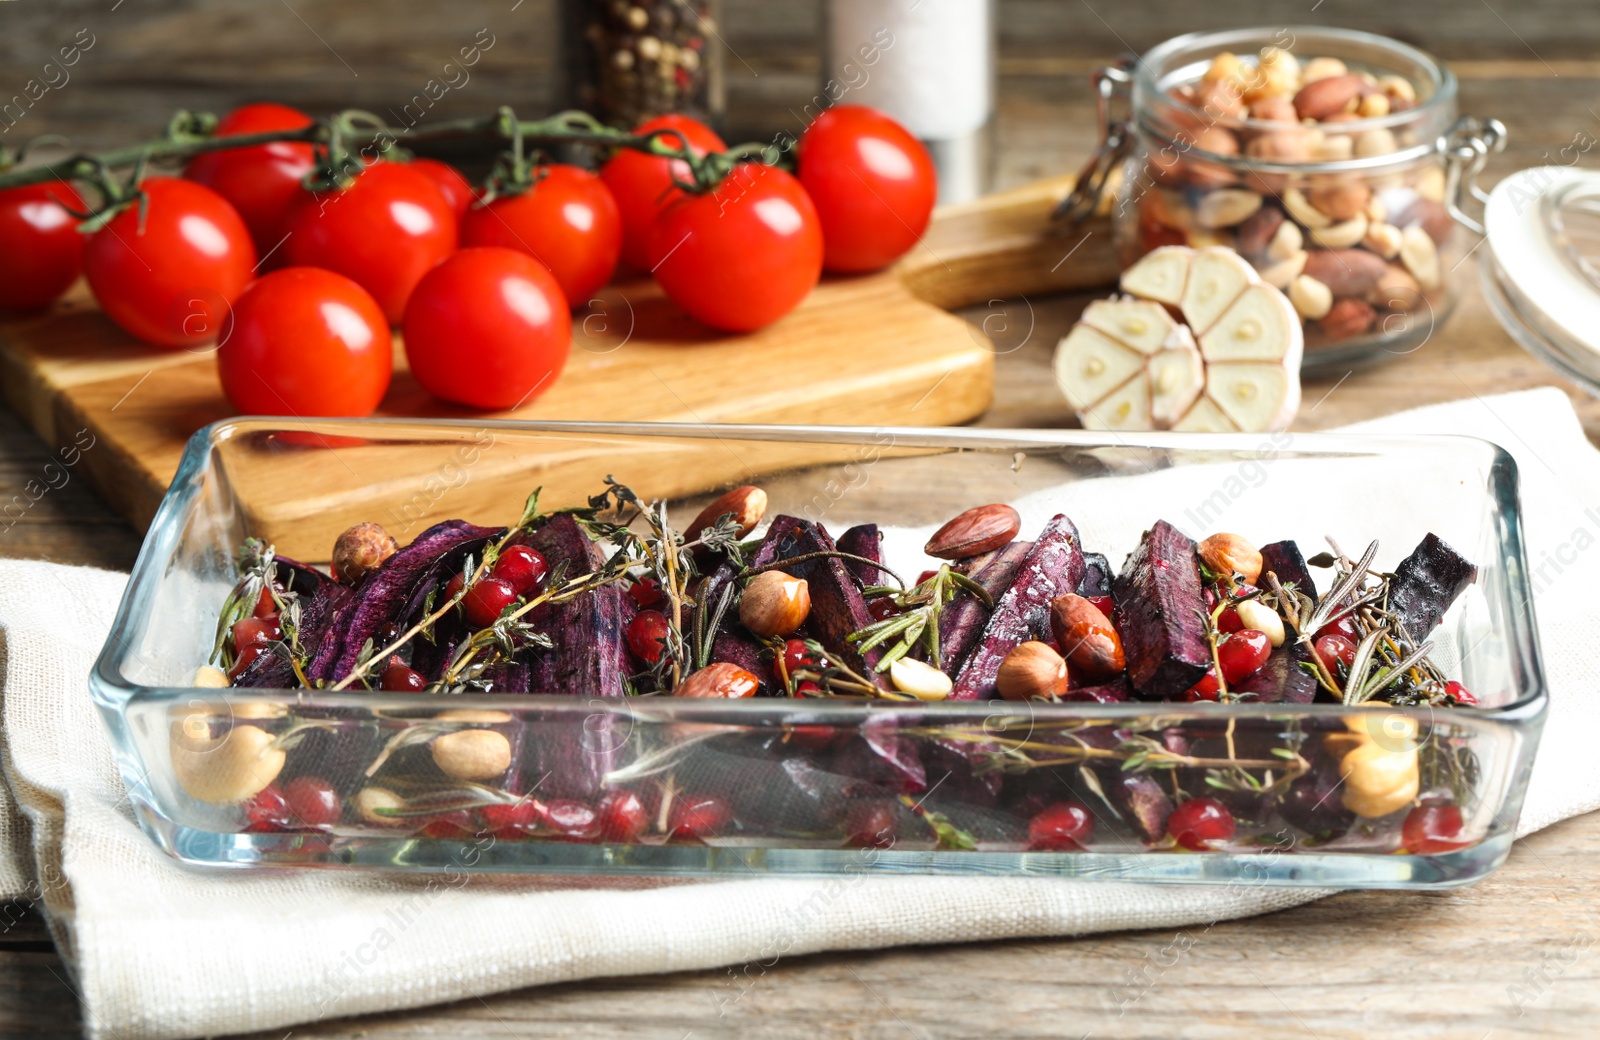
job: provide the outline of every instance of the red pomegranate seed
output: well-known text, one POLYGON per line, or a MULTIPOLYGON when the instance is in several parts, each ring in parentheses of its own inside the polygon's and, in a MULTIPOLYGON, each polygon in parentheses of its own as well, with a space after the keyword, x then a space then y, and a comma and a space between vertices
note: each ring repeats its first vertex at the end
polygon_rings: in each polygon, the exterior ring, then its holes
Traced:
POLYGON ((523 545, 511 545, 504 549, 491 570, 491 577, 504 581, 520 596, 530 595, 541 587, 549 573, 548 563, 542 553, 523 545))
POLYGON ((606 794, 600 802, 599 815, 600 834, 607 843, 628 844, 637 842, 648 829, 648 813, 638 796, 633 792, 625 790, 615 790, 606 794))
POLYGON ((292 822, 287 804, 281 789, 275 784, 271 784, 261 791, 245 805, 244 809, 249 822, 245 830, 250 833, 271 833, 292 829, 292 822))
POLYGON ((629 589, 629 593, 640 608, 655 607, 665 599, 665 595, 662 585, 657 579, 650 577, 644 577, 633 583, 629 589))
POLYGON ((1218 615, 1217 626, 1218 630, 1224 633, 1234 633, 1242 630, 1244 625, 1235 607, 1227 607, 1218 615))
POLYGON ((1086 806, 1073 800, 1049 805, 1034 816, 1028 824, 1029 850, 1048 851, 1080 851, 1093 835, 1094 819, 1086 806))
POLYGON ((1459 682, 1452 680, 1445 683, 1445 692, 1460 705, 1475 707, 1479 706, 1479 700, 1459 682))
POLYGON ((894 845, 898 834, 898 818, 891 805, 876 801, 858 804, 851 809, 846 821, 846 842, 850 847, 887 849, 894 845))
POLYGON ((252 646, 256 646, 283 639, 279 616, 274 614, 268 616, 246 618, 235 623, 232 627, 232 639, 236 651, 252 646))
POLYGON ((1259 670, 1266 662, 1272 650, 1270 641, 1265 633, 1252 629, 1244 629, 1224 636, 1217 648, 1217 662, 1220 667, 1223 678, 1230 686, 1259 670))
POLYGON ((1357 647, 1351 640, 1342 635, 1332 633, 1318 637, 1314 642, 1314 651, 1332 676, 1338 674, 1335 665, 1341 663, 1348 668, 1354 661, 1357 647))
POLYGON ((491 627, 506 608, 516 601, 518 595, 510 584, 498 578, 488 577, 478 582, 466 591, 462 604, 468 623, 477 630, 491 627))
POLYGON ((1110 595, 1104 596, 1089 596, 1084 598, 1096 607, 1108 618, 1110 618, 1114 609, 1114 600, 1110 595))
POLYGON ((1402 826, 1402 842, 1407 851, 1416 854, 1433 854, 1465 847, 1468 843, 1459 840, 1464 824, 1460 808, 1453 804, 1424 804, 1411 809, 1402 826))
POLYGON ((289 781, 283 791, 283 796, 290 819, 299 825, 309 827, 327 827, 340 821, 342 802, 337 792, 326 780, 311 776, 302 776, 289 781))
POLYGON ((714 796, 687 796, 675 801, 669 815, 669 834, 675 840, 699 840, 718 837, 732 821, 732 809, 721 799, 714 796))
POLYGON ((665 642, 671 629, 665 615, 656 610, 646 609, 639 612, 629 623, 626 630, 626 639, 630 648, 636 656, 648 664, 654 664, 660 660, 665 650, 665 642))
POLYGON ((383 672, 380 684, 381 689, 388 691, 403 692, 419 692, 427 687, 427 680, 421 673, 414 670, 395 657, 383 672))
POLYGON ((515 840, 527 837, 536 830, 543 816, 544 808, 536 799, 524 798, 515 803, 488 805, 478 810, 485 830, 498 840, 515 840))
POLYGON ((1204 851, 1210 848, 1211 843, 1230 840, 1236 832, 1236 821, 1230 812, 1216 799, 1204 797, 1189 799, 1177 807, 1168 819, 1167 832, 1182 846, 1193 851, 1204 851))
POLYGON ((245 647, 238 651, 234 665, 228 670, 227 674, 230 680, 236 680, 243 671, 258 657, 262 654, 265 644, 258 643, 245 647))
POLYGON ((475 836, 475 823, 471 810, 459 810, 442 814, 429 818, 420 831, 424 837, 435 839, 453 839, 471 837, 475 836))
POLYGON ((593 841, 601 835, 601 822, 599 816, 593 808, 582 802, 570 799, 556 799, 544 804, 543 823, 558 836, 571 841, 593 841))
POLYGON ((271 588, 264 586, 253 611, 253 616, 259 618, 278 612, 278 607, 273 597, 271 588))
POLYGON ((1214 666, 1208 668, 1205 674, 1184 694, 1184 699, 1189 702, 1206 701, 1217 701, 1220 688, 1214 666))

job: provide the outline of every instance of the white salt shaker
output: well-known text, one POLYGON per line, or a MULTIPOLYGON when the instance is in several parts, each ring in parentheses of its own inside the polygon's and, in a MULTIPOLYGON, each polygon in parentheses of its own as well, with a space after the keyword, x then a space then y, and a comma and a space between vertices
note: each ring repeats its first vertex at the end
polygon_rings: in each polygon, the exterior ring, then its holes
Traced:
POLYGON ((984 193, 990 183, 990 138, 995 108, 995 0, 828 0, 823 87, 814 107, 825 108, 835 104, 862 104, 881 109, 902 123, 928 147, 939 174, 939 204, 966 201, 984 193))

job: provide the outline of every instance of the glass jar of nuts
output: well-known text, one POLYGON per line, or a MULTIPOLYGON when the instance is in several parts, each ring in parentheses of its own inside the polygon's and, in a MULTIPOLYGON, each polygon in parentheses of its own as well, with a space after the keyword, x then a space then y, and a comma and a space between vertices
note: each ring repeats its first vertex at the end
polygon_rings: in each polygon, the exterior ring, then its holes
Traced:
POLYGON ((1383 37, 1347 29, 1308 28, 1240 30, 1187 35, 1165 42, 1131 65, 1103 70, 1097 79, 1106 141, 1064 209, 1079 213, 1121 173, 1112 210, 1123 265, 1162 245, 1226 246, 1248 259, 1265 281, 1285 291, 1305 323, 1305 368, 1325 367, 1390 353, 1406 353, 1423 344, 1452 310, 1466 235, 1455 224, 1476 228, 1453 197, 1466 187, 1489 150, 1503 146, 1503 127, 1457 118, 1456 79, 1441 63, 1415 48, 1383 37), (1128 98, 1126 118, 1112 119, 1111 102, 1128 98))
POLYGON ((684 113, 720 130, 725 107, 720 36, 720 0, 562 0, 564 104, 591 112, 605 122, 627 129, 659 114, 684 113))

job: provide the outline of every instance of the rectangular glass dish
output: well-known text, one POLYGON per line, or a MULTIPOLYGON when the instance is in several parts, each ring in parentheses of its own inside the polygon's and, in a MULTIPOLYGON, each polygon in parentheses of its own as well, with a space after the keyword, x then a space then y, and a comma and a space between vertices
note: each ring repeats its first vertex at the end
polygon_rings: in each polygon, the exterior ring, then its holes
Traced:
POLYGON ((1424 887, 1467 883, 1492 871, 1508 853, 1547 703, 1529 588, 1513 460, 1494 444, 1466 438, 1329 435, 1102 435, 1078 431, 359 420, 232 419, 195 434, 144 545, 90 686, 118 748, 121 770, 141 826, 167 852, 189 864, 697 876, 919 872, 1352 887, 1424 887), (1270 703, 887 702, 846 699, 716 699, 215 689, 191 686, 197 668, 211 659, 218 613, 235 582, 235 551, 252 536, 301 561, 326 561, 338 532, 360 521, 382 522, 403 545, 442 519, 510 525, 536 486, 543 509, 583 505, 609 475, 686 519, 728 487, 759 483, 769 495, 768 519, 784 513, 823 523, 835 534, 862 522, 884 528, 884 562, 909 577, 933 563, 920 550, 932 530, 971 505, 1012 503, 1028 539, 1059 511, 1076 521, 1085 550, 1104 553, 1116 568, 1158 518, 1196 537, 1228 530, 1260 544, 1294 538, 1309 556, 1331 535, 1352 556, 1377 539, 1376 570, 1391 570, 1431 530, 1477 565, 1477 577, 1433 633, 1433 661, 1479 697, 1478 709, 1270 703), (255 825, 245 806, 197 801, 177 776, 194 762, 184 735, 227 736, 236 731, 270 741, 277 783, 314 776, 338 794, 331 816, 291 830, 255 825), (1416 754, 1422 795, 1442 794, 1461 809, 1460 835, 1413 853, 1402 838, 1403 810, 1374 820, 1343 813, 1325 750, 1354 737, 1416 754), (427 754, 431 738, 473 727, 498 731, 512 750, 512 768, 489 783, 452 782, 427 754), (1235 836, 1197 853, 1150 833, 1148 814, 1201 794, 1222 798, 1239 821, 1235 836), (1088 806, 1095 828, 1075 851, 1042 851, 1028 824, 1043 808, 1067 800, 1088 806), (607 841, 606 804, 618 791, 635 795, 646 824, 637 839, 607 841), (534 801, 544 824, 523 829, 507 823, 534 801), (684 812, 706 797, 720 803, 687 826, 684 812))

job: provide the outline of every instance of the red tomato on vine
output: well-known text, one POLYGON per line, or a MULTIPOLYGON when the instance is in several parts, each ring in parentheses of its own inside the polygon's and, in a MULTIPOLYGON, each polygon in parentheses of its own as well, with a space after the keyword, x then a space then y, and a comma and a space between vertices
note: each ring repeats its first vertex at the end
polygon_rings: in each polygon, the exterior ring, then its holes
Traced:
POLYGON ((621 253, 623 232, 619 209, 609 190, 595 174, 575 166, 555 164, 541 168, 536 184, 522 194, 500 198, 485 206, 470 210, 462 223, 463 246, 494 246, 521 250, 535 257, 553 273, 571 307, 586 306, 593 293, 610 281, 621 253))
MULTIPOLYGON (((232 204, 248 227, 258 252, 264 255, 275 249, 284 239, 289 211, 303 192, 302 181, 315 165, 312 145, 298 142, 276 142, 252 147, 205 153, 192 158, 183 175, 212 189, 232 204)), ((213 136, 223 137, 303 128, 313 124, 312 117, 291 107, 272 103, 242 105, 219 122, 213 136)))
POLYGON ((84 247, 84 267, 93 295, 109 318, 136 338, 165 347, 191 347, 215 341, 232 305, 255 274, 256 256, 246 225, 232 206, 217 193, 193 181, 155 176, 141 183, 146 202, 129 205, 93 234, 84 247))
POLYGON ((0 191, 0 308, 27 310, 45 307, 61 296, 81 275, 85 236, 77 231, 78 221, 67 208, 82 211, 82 200, 70 184, 58 181, 0 191))
POLYGON ((754 330, 777 320, 797 306, 819 281, 823 257, 823 238, 814 206, 799 182, 783 170, 756 164, 742 164, 714 192, 679 198, 656 221, 652 250, 660 258, 654 274, 668 296, 692 316, 717 328, 738 332, 754 330))
POLYGON ((425 389, 444 400, 488 410, 508 409, 533 399, 550 387, 564 368, 570 348, 571 318, 559 286, 546 267, 522 251, 493 247, 464 248, 428 272, 413 292, 403 320, 404 345, 412 374, 425 389))
POLYGON ((428 176, 451 206, 460 221, 475 198, 474 190, 466 179, 454 166, 438 160, 419 158, 408 162, 412 168, 428 176))
MULTIPOLYGON (((632 149, 621 149, 601 168, 600 177, 615 198, 623 224, 622 258, 631 266, 644 270, 652 269, 656 258, 650 255, 652 229, 657 216, 671 203, 683 197, 683 192, 674 185, 674 174, 682 181, 692 180, 687 162, 649 155, 632 149)), ((695 155, 727 150, 724 141, 710 128, 686 115, 664 115, 641 123, 633 132, 641 135, 656 130, 674 130, 679 132, 695 155)))
POLYGON ((875 109, 857 105, 841 105, 822 112, 800 138, 797 153, 799 178, 815 204, 823 232, 826 269, 836 272, 864 272, 884 267, 912 248, 926 229, 937 195, 936 171, 925 147, 897 122, 875 109))
POLYGON ((344 275, 316 268, 290 267, 268 274, 249 286, 234 304, 232 325, 218 352, 219 373, 225 393, 237 409, 248 414, 311 416, 367 416, 376 408, 389 384, 392 364, 392 340, 387 320, 370 294, 344 275))
POLYGON ((304 196, 292 212, 289 225, 290 235, 282 250, 289 265, 320 267, 346 275, 372 294, 392 325, 400 323, 411 293, 428 271, 457 249, 458 223, 453 209, 428 175, 399 162, 377 162, 359 173, 349 188, 304 196))

